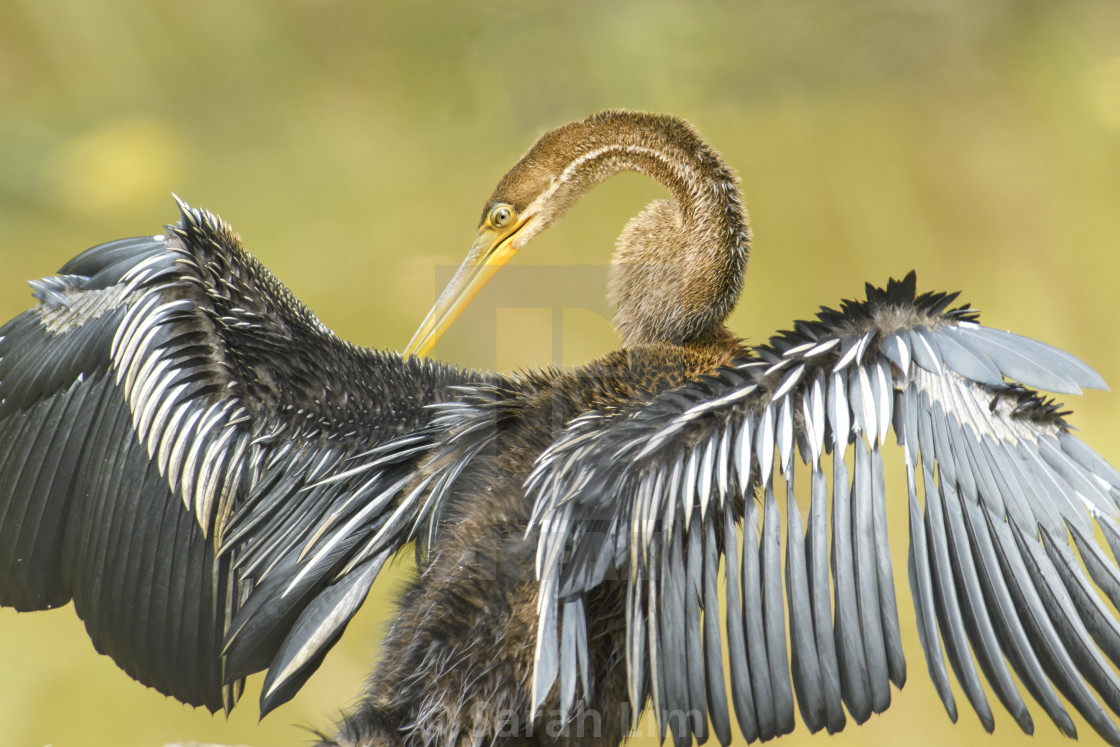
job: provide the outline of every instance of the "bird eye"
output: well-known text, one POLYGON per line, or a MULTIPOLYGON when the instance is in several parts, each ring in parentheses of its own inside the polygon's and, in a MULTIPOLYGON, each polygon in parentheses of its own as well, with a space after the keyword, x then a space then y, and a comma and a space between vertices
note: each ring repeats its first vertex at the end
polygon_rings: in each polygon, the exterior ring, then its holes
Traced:
POLYGON ((514 218, 514 211, 509 205, 499 205, 490 210, 488 221, 495 228, 505 228, 513 222, 514 218))

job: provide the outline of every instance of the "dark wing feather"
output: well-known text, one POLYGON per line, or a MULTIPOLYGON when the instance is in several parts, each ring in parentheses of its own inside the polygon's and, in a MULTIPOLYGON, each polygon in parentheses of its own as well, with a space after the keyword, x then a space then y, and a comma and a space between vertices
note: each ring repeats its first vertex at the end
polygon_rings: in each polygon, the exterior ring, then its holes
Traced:
MULTIPOLYGON (((719 741, 727 744, 724 701, 697 697, 694 657, 703 663, 709 693, 723 686, 723 662, 696 650, 695 618, 715 619, 726 605, 731 694, 742 732, 748 740, 769 738, 793 729, 794 697, 810 730, 843 728, 846 710, 858 723, 886 708, 906 677, 887 540, 882 447, 892 423, 905 460, 910 514, 910 581, 919 634, 933 682, 952 718, 957 718, 949 667, 987 730, 995 727, 983 680, 1026 733, 1034 726, 1015 677, 1065 734, 1077 733, 1055 689, 1111 744, 1120 744, 1115 718, 1120 712, 1120 625, 1112 608, 1120 597, 1120 529, 1120 475, 1072 434, 1057 406, 1026 387, 1073 393, 1105 382, 1074 357, 1035 341, 979 326, 969 308, 949 309, 953 295, 915 294, 912 275, 802 323, 756 350, 756 357, 622 413, 579 417, 539 459, 529 482, 541 541, 537 567, 542 586, 539 638, 556 640, 555 605, 569 604, 612 573, 629 580, 627 592, 628 615, 630 698, 640 705, 651 695, 658 716, 707 707, 719 741), (798 460, 811 471, 807 524, 793 498, 798 460), (786 564, 779 563, 778 479, 786 486, 786 564), (725 599, 713 591, 720 557, 726 557, 725 599), (1109 559, 1094 540, 1095 523, 1114 553, 1109 559), (606 555, 613 565, 587 562, 606 555)), ((538 699, 548 692, 556 673, 537 674, 538 699)), ((684 723, 701 738, 708 727, 694 718, 684 723)), ((574 657, 559 643, 560 671, 574 657)))
POLYGON ((41 304, 0 328, 0 603, 29 611, 73 601, 98 650, 111 656, 133 677, 185 702, 214 709, 233 706, 242 676, 270 667, 261 706, 267 710, 294 694, 341 633, 386 559, 410 538, 423 517, 416 494, 405 489, 416 463, 431 445, 426 405, 470 377, 448 368, 355 347, 336 338, 247 252, 229 228, 214 216, 182 205, 182 221, 164 235, 124 240, 92 248, 65 265, 59 275, 31 283, 41 304))

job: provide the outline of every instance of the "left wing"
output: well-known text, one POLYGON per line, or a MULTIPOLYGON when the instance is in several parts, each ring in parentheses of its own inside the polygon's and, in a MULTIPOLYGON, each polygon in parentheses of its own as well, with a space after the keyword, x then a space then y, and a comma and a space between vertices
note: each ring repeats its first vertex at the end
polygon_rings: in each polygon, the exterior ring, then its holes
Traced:
POLYGON ((612 577, 625 585, 629 692, 636 717, 649 697, 663 733, 668 724, 679 745, 708 738, 708 718, 721 744, 730 742, 729 696, 746 739, 767 739, 793 730, 795 699, 810 731, 843 729, 846 711, 859 723, 890 705, 890 683, 901 687, 906 675, 886 532, 886 493, 881 448, 892 425, 905 458, 910 516, 910 584, 930 676, 952 718, 957 718, 945 658, 987 730, 995 724, 973 657, 995 693, 1025 732, 1034 726, 1010 671, 1068 736, 1077 731, 1047 679, 1108 742, 1119 745, 1120 682, 1111 665, 1120 664, 1120 624, 1105 600, 1120 606, 1120 568, 1094 540, 1094 522, 1115 554, 1120 551, 1120 475, 1072 433, 1057 406, 1024 386, 1066 393, 1106 385, 1078 359, 1042 343, 978 325, 970 308, 946 311, 956 294, 916 294, 914 273, 882 290, 868 286, 867 301, 849 302, 774 338, 752 359, 669 393, 620 416, 594 413, 578 418, 539 460, 527 486, 536 502, 533 526, 539 530, 538 570, 541 586, 534 706, 538 707, 558 680, 564 706, 570 705, 584 664, 583 593, 612 577), (800 463, 808 467, 810 502, 805 523, 793 491, 800 463), (725 609, 732 690, 725 691, 720 616, 725 609), (778 494, 785 488, 785 568, 778 494), (726 589, 720 594, 717 569, 726 558, 726 589))
POLYGON ((332 333, 243 247, 231 228, 214 215, 180 204, 182 219, 164 234, 117 241, 90 249, 64 265, 59 275, 31 283, 41 304, 0 327, 0 604, 23 610, 45 609, 72 600, 95 645, 139 681, 193 705, 232 708, 243 676, 268 668, 261 704, 264 713, 291 697, 338 639, 388 557, 410 540, 425 514, 419 493, 406 489, 425 451, 432 447, 429 404, 443 400, 450 387, 478 380, 476 375, 442 365, 350 345, 332 333))

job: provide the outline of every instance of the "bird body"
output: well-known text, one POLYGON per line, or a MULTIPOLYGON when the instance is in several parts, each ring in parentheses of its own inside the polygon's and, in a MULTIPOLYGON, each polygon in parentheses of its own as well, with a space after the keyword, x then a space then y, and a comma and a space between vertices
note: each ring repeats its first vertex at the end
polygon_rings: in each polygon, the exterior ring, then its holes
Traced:
POLYGON ((96 246, 32 287, 42 303, 0 329, 0 603, 28 611, 74 601, 95 645, 137 679, 190 704, 232 708, 244 677, 265 669, 262 714, 291 698, 335 643, 388 559, 414 541, 419 563, 359 704, 322 744, 618 744, 646 706, 677 743, 731 738, 731 713, 747 740, 771 738, 794 729, 796 709, 809 729, 835 731, 885 709, 906 675, 886 532, 886 501, 882 447, 892 426, 905 461, 911 538, 909 577, 927 668, 952 718, 957 712, 946 661, 987 728, 995 723, 979 674, 1025 732, 1034 726, 1011 672, 1065 734, 1077 732, 1055 689, 1109 742, 1119 745, 1120 681, 1103 660, 1120 661, 1120 625, 1103 601, 1120 604, 1120 569, 1094 537, 1120 550, 1120 474, 1073 435, 1059 407, 1028 387, 1070 394, 1105 383, 1077 358, 1042 343, 979 325, 973 309, 952 306, 955 294, 918 293, 913 273, 748 349, 723 323, 739 295, 749 254, 747 221, 734 174, 686 122, 662 115, 612 110, 547 132, 501 180, 486 203, 468 258, 402 355, 360 348, 339 340, 255 260, 220 219, 188 206, 166 234, 96 246), (591 187, 623 169, 639 171, 663 183, 672 199, 654 202, 626 225, 618 241, 609 286, 623 347, 583 367, 508 375, 470 372, 421 359, 488 278, 591 187), (803 515, 794 484, 808 484, 809 506, 803 515))
POLYGON ((497 736, 534 737, 538 742, 573 744, 620 740, 629 726, 622 649, 620 597, 615 589, 592 602, 604 609, 589 618, 589 656, 596 661, 594 689, 612 708, 600 709, 587 705, 574 715, 563 714, 556 696, 543 710, 552 716, 536 721, 530 717, 538 602, 537 581, 533 571, 538 539, 528 531, 532 510, 523 488, 538 455, 554 442, 566 423, 584 413, 625 407, 714 371, 743 350, 709 345, 691 348, 661 343, 620 350, 576 370, 539 372, 483 385, 456 401, 439 407, 442 449, 419 471, 418 481, 456 473, 455 483, 438 499, 444 506, 417 578, 402 597, 401 610, 382 645, 382 657, 358 709, 344 719, 339 744, 384 744, 399 740, 399 724, 411 724, 421 741, 438 744, 489 742, 497 736), (570 721, 585 728, 559 728, 570 721))

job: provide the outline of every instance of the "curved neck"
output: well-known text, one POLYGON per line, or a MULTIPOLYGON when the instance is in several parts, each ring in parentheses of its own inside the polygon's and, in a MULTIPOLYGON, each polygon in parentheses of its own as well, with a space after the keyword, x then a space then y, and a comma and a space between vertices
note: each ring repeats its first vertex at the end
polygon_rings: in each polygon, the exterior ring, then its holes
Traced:
POLYGON ((550 207, 543 211, 547 226, 557 219, 591 187, 623 171, 634 171, 647 175, 665 187, 678 207, 683 223, 690 233, 702 233, 708 238, 723 236, 729 254, 747 255, 749 240, 748 223, 735 174, 686 122, 674 117, 636 112, 608 111, 546 133, 523 158, 522 162, 548 161, 547 156, 557 152, 568 153, 567 164, 555 169, 551 187, 540 194, 535 202, 550 207))
POLYGON ((663 184, 672 198, 672 203, 655 202, 629 223, 619 239, 612 267, 611 297, 618 305, 617 325, 627 346, 651 341, 680 343, 714 339, 723 333, 722 323, 739 298, 749 255, 749 225, 735 174, 686 122, 672 117, 625 112, 607 112, 554 132, 568 143, 549 143, 545 146, 566 145, 575 156, 555 177, 552 186, 537 199, 538 204, 551 203, 542 229, 574 204, 586 190, 622 171, 637 171, 663 184))
POLYGON ((619 238, 613 262, 609 295, 619 305, 616 322, 626 346, 654 342, 684 343, 730 338, 722 323, 738 300, 749 254, 749 228, 736 177, 732 171, 687 122, 671 116, 625 111, 607 111, 545 133, 499 182, 484 211, 483 224, 492 205, 506 202, 527 219, 510 242, 515 251, 563 215, 588 189, 622 171, 639 171, 664 185, 673 201, 657 201, 628 223, 619 238))

